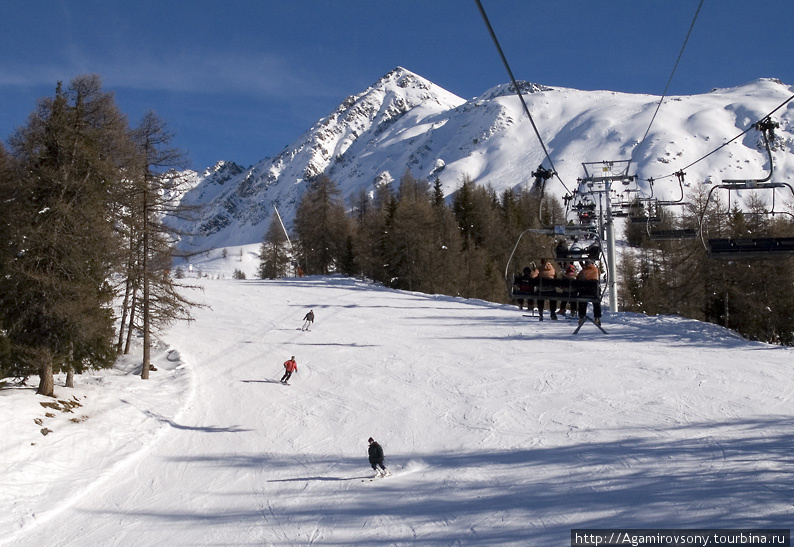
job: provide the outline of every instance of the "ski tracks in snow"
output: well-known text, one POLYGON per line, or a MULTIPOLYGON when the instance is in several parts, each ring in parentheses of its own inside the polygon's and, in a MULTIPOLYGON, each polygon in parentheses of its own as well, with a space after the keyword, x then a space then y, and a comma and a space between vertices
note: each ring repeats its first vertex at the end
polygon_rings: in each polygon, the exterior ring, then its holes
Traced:
MULTIPOLYGON (((341 279, 311 279, 282 282, 207 281, 214 310, 196 310, 196 323, 176 326, 169 337, 191 371, 187 404, 176 413, 159 416, 164 433, 145 451, 146 456, 104 482, 100 497, 82 499, 53 519, 61 546, 163 544, 178 547, 203 544, 298 546, 349 545, 560 545, 576 524, 620 520, 628 526, 664 522, 694 525, 727 524, 742 511, 748 524, 780 524, 791 519, 790 489, 782 480, 790 463, 790 359, 745 374, 747 363, 771 350, 735 340, 713 344, 696 336, 672 338, 676 329, 668 326, 660 332, 639 328, 654 321, 607 314, 610 336, 584 329, 574 338, 570 323, 521 321, 508 306, 398 292, 341 279), (365 440, 371 436, 383 444, 391 477, 371 483, 361 481, 369 472, 365 440), (300 369, 288 388, 274 382, 288 357, 295 355, 300 369), (297 331, 308 308, 315 310, 316 322, 311 332, 297 331)), ((44 545, 52 532, 41 527, 25 535, 22 547, 44 545)))

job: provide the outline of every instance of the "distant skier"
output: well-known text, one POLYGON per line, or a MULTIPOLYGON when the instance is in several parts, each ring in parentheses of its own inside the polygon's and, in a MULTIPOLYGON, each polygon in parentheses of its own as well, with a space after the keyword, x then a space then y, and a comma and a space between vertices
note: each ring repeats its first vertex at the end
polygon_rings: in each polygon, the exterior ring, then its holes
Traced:
POLYGON ((313 323, 314 321, 314 315, 313 310, 310 310, 304 317, 304 323, 301 329, 303 331, 307 331, 313 323))
POLYGON ((279 382, 286 384, 290 378, 293 372, 296 372, 298 367, 294 356, 293 356, 284 363, 285 373, 279 382))
POLYGON ((376 472, 376 477, 382 477, 390 475, 383 462, 385 458, 383 448, 371 436, 368 440, 369 445, 368 452, 369 461, 372 467, 376 472))

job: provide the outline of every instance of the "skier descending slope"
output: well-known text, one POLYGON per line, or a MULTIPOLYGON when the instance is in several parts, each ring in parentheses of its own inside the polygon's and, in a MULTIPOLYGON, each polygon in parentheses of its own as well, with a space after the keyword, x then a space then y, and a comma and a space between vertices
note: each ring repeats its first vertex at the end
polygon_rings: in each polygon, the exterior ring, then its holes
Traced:
POLYGON ((282 384, 289 385, 288 382, 293 372, 297 372, 297 364, 293 355, 291 358, 284 363, 285 372, 280 381, 282 384))
POLYGON ((314 315, 313 310, 310 310, 304 317, 304 323, 301 329, 302 331, 306 331, 310 330, 310 328, 314 321, 314 315))
POLYGON ((384 477, 392 474, 385 468, 384 459, 385 458, 383 449, 380 444, 375 441, 371 436, 368 440, 369 445, 368 450, 369 461, 373 469, 376 473, 376 477, 384 477))

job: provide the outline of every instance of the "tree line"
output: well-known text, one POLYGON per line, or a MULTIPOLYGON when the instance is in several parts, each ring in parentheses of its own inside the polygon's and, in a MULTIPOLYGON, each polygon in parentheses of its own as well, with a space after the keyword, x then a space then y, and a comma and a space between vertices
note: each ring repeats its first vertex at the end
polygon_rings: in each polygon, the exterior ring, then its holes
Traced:
MULTIPOLYGON (((491 188, 478 185, 466 177, 448 204, 438 179, 432 184, 406 171, 395 188, 390 184, 379 184, 372 193, 361 191, 349 205, 344 202, 338 185, 323 173, 312 181, 299 203, 294 220, 294 254, 302 271, 309 275, 337 272, 347 275, 365 277, 393 288, 497 301, 505 300, 505 287, 503 279, 505 264, 519 234, 528 227, 563 221, 564 211, 555 200, 545 198, 545 208, 538 207, 541 197, 527 190, 511 189, 499 194, 491 188), (544 219, 537 214, 542 209, 544 219)), ((284 247, 286 238, 275 217, 264 238, 260 252, 260 278, 275 278, 287 275, 290 258, 284 247)), ((528 246, 534 238, 527 238, 528 246)))
MULTIPOLYGON (((300 200, 295 217, 292 254, 287 250, 285 233, 275 217, 261 243, 259 276, 266 279, 288 276, 293 258, 306 275, 336 273, 359 276, 399 289, 506 302, 505 269, 518 236, 527 229, 566 223, 566 214, 560 202, 531 189, 515 187, 498 193, 465 177, 456 192, 447 200, 437 178, 433 184, 406 171, 397 184, 378 184, 371 193, 362 191, 346 204, 338 185, 323 173, 313 180, 300 200)), ((618 266, 618 309, 649 314, 673 314, 723 325, 750 339, 794 346, 794 259, 722 261, 709 258, 701 239, 652 241, 646 223, 627 223, 618 266)), ((677 216, 668 215, 656 229, 700 229, 700 216, 708 237, 725 238, 780 236, 794 234, 792 215, 768 215, 763 200, 751 197, 749 210, 729 209, 716 198, 706 208, 706 189, 701 185, 677 216)), ((547 236, 530 234, 522 238, 515 255, 527 260, 553 256, 554 240, 547 236)), ((513 262, 508 277, 527 264, 513 262)))
POLYGON ((623 254, 619 267, 621 282, 619 296, 620 309, 651 314, 676 314, 721 325, 734 330, 748 339, 790 346, 794 345, 794 258, 783 256, 766 259, 741 259, 723 260, 710 258, 703 245, 703 240, 720 238, 739 239, 775 237, 790 237, 794 234, 793 205, 790 201, 785 211, 772 214, 764 193, 750 195, 744 210, 736 204, 725 204, 719 196, 713 197, 707 205, 708 187, 701 184, 693 190, 677 215, 661 215, 661 223, 655 230, 689 230, 702 233, 699 238, 663 241, 652 240, 646 223, 628 223, 626 233, 629 250, 623 254))
POLYGON ((0 378, 39 376, 38 394, 54 396, 54 372, 65 372, 70 386, 75 373, 111 366, 119 353, 129 352, 133 335, 142 336, 144 353, 141 376, 148 379, 153 331, 175 318, 188 318, 190 305, 169 274, 177 233, 162 221, 165 215, 190 214, 175 199, 183 182, 175 169, 184 166, 184 155, 171 146, 172 136, 155 113, 149 111, 134 128, 116 105, 113 94, 102 89, 101 79, 94 74, 74 78, 67 87, 58 82, 54 96, 39 99, 26 124, 10 135, 7 147, 0 142, 0 359, 0 378), (113 304, 120 300, 119 317, 113 304))

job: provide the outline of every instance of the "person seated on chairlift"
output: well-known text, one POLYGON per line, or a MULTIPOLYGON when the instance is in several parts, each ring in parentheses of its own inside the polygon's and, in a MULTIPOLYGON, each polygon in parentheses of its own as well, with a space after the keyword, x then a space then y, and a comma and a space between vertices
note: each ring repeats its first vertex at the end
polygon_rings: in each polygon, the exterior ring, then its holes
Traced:
MULTIPOLYGON (((590 260, 586 260, 582 269, 577 276, 577 279, 581 281, 585 280, 598 282, 600 274, 598 267, 590 260)), ((602 313, 600 300, 599 302, 597 299, 593 301, 593 309, 594 321, 596 325, 600 326, 602 313)), ((587 301, 578 302, 578 307, 579 325, 583 324, 586 318, 587 306, 588 305, 587 301)), ((586 296, 592 296, 594 295, 588 294, 586 296)))
MULTIPOLYGON (((562 279, 568 281, 569 285, 577 276, 576 268, 573 263, 569 263, 562 275, 562 279)), ((561 300, 558 312, 558 314, 565 316, 567 309, 568 302, 565 300, 561 300)), ((563 293, 567 296, 575 296, 575 289, 574 289, 569 286, 568 288, 563 287, 563 293), (572 291, 574 294, 570 294, 572 291)), ((576 309, 574 303, 571 303, 571 313, 573 314, 576 309)))
MULTIPOLYGON (((541 261, 541 266, 539 276, 541 279, 541 285, 543 279, 556 279, 556 270, 552 262, 544 258, 541 261)), ((549 300, 550 319, 557 320, 556 310, 557 302, 556 300, 549 300)), ((543 312, 545 301, 540 299, 537 302, 539 313, 539 320, 543 322, 543 312)))

